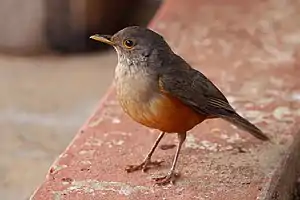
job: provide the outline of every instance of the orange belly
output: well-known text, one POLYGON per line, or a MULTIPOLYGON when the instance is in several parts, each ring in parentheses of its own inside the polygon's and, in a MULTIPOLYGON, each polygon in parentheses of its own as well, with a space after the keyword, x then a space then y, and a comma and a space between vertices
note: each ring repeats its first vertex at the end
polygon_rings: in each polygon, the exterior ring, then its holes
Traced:
POLYGON ((192 109, 182 103, 177 99, 165 94, 161 94, 147 103, 135 102, 136 103, 129 102, 125 102, 121 100, 121 104, 127 114, 136 121, 148 127, 160 130, 169 133, 182 133, 188 131, 201 122, 206 119, 206 116, 202 116, 197 113, 192 109))

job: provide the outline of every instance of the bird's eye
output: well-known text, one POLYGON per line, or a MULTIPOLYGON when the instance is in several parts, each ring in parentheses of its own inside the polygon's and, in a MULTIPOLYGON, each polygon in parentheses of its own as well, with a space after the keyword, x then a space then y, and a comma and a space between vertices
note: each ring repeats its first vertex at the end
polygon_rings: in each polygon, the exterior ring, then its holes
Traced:
POLYGON ((132 40, 128 39, 127 39, 123 41, 123 45, 127 48, 129 49, 133 47, 135 44, 132 40))

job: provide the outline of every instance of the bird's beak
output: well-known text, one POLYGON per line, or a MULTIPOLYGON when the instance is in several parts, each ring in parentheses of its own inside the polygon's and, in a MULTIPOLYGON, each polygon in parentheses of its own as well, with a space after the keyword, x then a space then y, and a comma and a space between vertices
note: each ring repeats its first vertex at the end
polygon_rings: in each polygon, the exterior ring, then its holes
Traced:
POLYGON ((108 35, 102 35, 96 34, 91 36, 90 35, 90 39, 91 39, 105 43, 110 45, 114 45, 114 43, 115 42, 111 41, 112 36, 108 35))

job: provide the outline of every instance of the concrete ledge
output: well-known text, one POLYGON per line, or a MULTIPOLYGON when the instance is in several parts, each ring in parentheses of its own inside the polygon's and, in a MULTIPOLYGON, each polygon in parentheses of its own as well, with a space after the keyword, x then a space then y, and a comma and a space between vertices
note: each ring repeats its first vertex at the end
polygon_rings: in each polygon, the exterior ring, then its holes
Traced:
MULTIPOLYGON (((263 143, 220 120, 210 120, 198 126, 189 133, 180 157, 177 170, 181 172, 182 176, 175 186, 155 187, 150 179, 152 175, 166 172, 170 166, 174 150, 159 150, 154 154, 154 158, 166 161, 160 169, 151 170, 147 173, 137 172, 128 175, 124 169, 127 164, 135 164, 142 160, 159 133, 138 125, 123 113, 115 98, 113 85, 97 110, 82 128, 70 145, 52 166, 44 183, 36 190, 31 199, 37 200, 94 199, 167 199, 252 200, 258 199, 269 200, 273 199, 288 200, 292 195, 293 187, 300 169, 299 163, 300 97, 300 72, 299 68, 300 56, 299 36, 300 8, 296 0, 283 2, 278 0, 259 1, 255 0, 250 2, 231 0, 224 2, 220 0, 205 1, 201 0, 166 0, 150 25, 151 28, 163 34, 175 50, 191 63, 196 68, 202 71, 218 85, 239 112, 256 124, 273 139, 273 143, 263 143)), ((176 140, 172 134, 163 139, 163 144, 173 144, 176 140)))

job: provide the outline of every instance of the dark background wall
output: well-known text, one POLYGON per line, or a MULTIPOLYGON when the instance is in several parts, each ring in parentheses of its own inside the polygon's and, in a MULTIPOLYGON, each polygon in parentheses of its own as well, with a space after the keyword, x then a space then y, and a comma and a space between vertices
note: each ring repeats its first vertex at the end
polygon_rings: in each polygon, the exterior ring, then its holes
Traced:
POLYGON ((113 0, 63 0, 29 0, 25 1, 19 0, 1 0, 0 5, 0 51, 5 52, 21 54, 34 53, 43 53, 48 51, 52 51, 64 53, 70 53, 92 51, 98 49, 105 48, 105 45, 99 45, 89 40, 89 36, 94 33, 99 33, 112 34, 122 28, 129 25, 146 25, 153 16, 161 1, 145 0, 129 0, 125 1, 113 0))

